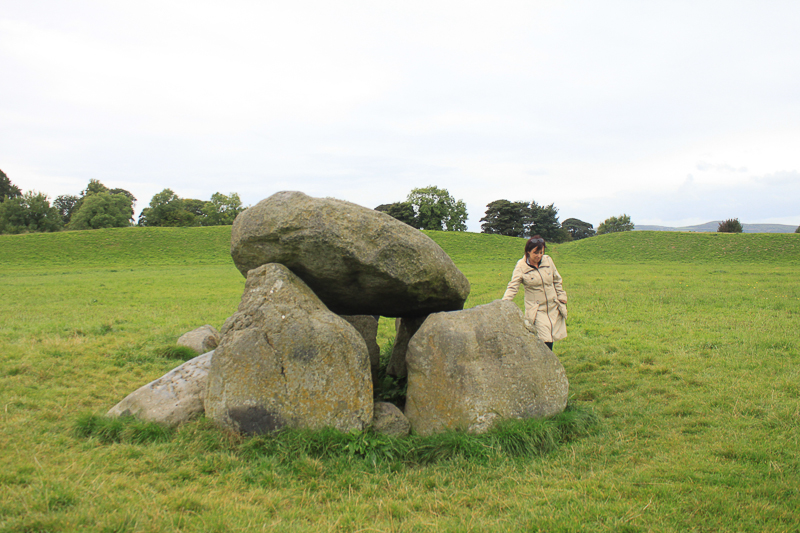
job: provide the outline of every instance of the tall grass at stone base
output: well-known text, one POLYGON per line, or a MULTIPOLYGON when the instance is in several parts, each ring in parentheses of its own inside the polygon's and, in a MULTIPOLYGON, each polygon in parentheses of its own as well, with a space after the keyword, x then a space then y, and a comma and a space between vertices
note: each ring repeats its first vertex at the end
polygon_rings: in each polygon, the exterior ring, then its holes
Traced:
MULTIPOLYGON (((377 433, 371 430, 344 432, 331 428, 316 430, 286 428, 271 434, 246 437, 228 434, 226 449, 245 460, 255 460, 269 456, 281 463, 289 463, 305 457, 323 460, 346 458, 361 459, 375 466, 411 467, 429 465, 457 458, 475 461, 488 461, 503 457, 518 458, 539 456, 555 449, 558 445, 589 434, 599 422, 598 416, 586 406, 580 407, 573 402, 559 415, 544 419, 512 419, 501 421, 486 433, 478 434, 455 430, 424 436, 414 434, 398 437, 377 433)), ((77 417, 73 430, 74 435, 79 438, 88 439, 107 445, 117 443, 141 445, 173 442, 178 433, 175 429, 129 417, 110 418, 99 414, 85 413, 77 417)), ((194 423, 205 432, 224 432, 205 419, 194 423)), ((216 451, 220 441, 212 438, 213 445, 207 451, 216 451)))

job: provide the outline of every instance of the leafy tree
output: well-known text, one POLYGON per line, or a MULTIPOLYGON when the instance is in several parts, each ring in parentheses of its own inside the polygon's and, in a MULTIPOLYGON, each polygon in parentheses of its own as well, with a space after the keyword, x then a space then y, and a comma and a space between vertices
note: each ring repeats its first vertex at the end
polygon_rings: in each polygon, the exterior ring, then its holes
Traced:
POLYGON ((115 188, 108 191, 112 194, 122 194, 126 196, 131 202, 132 206, 136 203, 137 199, 134 197, 132 193, 124 189, 119 188, 115 188))
POLYGON ((0 206, 0 233, 41 232, 55 231, 61 228, 63 224, 58 210, 50 205, 48 198, 45 194, 29 191, 21 195, 6 199, 0 206))
POLYGON ((729 219, 719 223, 718 227, 717 232, 730 233, 743 233, 743 228, 737 217, 733 219, 729 219))
POLYGON ((429 230, 466 231, 467 212, 465 203, 461 200, 456 201, 447 190, 432 186, 413 189, 408 196, 407 201, 413 206, 416 218, 415 223, 417 228, 429 230))
POLYGON ((194 216, 191 226, 207 225, 205 223, 206 214, 203 212, 203 208, 207 202, 197 199, 181 199, 183 207, 183 209, 194 216))
POLYGON ((529 207, 530 214, 527 235, 541 235, 546 241, 556 243, 563 242, 569 239, 567 232, 562 230, 557 216, 558 210, 552 203, 547 206, 539 206, 536 201, 532 201, 529 207))
POLYGON ((798 226, 798 227, 795 231, 795 233, 800 233, 800 226, 798 226))
POLYGON ((148 207, 143 209, 139 217, 139 226, 200 226, 227 225, 232 224, 237 215, 245 209, 238 194, 234 193, 227 195, 218 192, 213 194, 210 201, 204 201, 196 199, 182 199, 170 189, 165 189, 153 196, 148 207))
POLYGON ((630 231, 634 230, 634 225, 628 215, 623 214, 618 217, 613 216, 607 219, 598 226, 597 231, 598 235, 617 232, 630 231))
POLYGON ((416 228, 416 217, 413 205, 409 202, 405 202, 397 202, 390 204, 382 204, 375 208, 375 210, 383 212, 402 222, 416 228))
POLYGON ((578 240, 594 236, 596 233, 591 223, 585 222, 575 218, 569 218, 561 223, 561 227, 567 231, 573 240, 578 240))
POLYGON ((79 197, 72 195, 60 195, 54 200, 53 205, 59 212, 62 218, 64 225, 66 225, 70 222, 72 214, 76 211, 76 207, 79 201, 79 197))
POLYGON ((96 179, 90 179, 90 181, 86 188, 80 192, 81 197, 85 197, 90 195, 99 193, 104 192, 109 192, 109 189, 98 180, 96 179))
MULTIPOLYGON (((123 221, 120 217, 116 207, 112 207, 109 203, 107 199, 102 202, 93 201, 93 206, 83 218, 80 229, 89 229, 97 227, 125 227, 131 225, 133 209, 136 199, 129 191, 120 188, 110 189, 96 179, 91 179, 84 190, 80 192, 80 196, 71 208, 67 209, 69 200, 75 197, 67 196, 61 201, 62 197, 57 198, 56 202, 65 224, 67 224, 72 221, 72 216, 79 213, 86 199, 94 195, 103 194, 120 195, 126 199, 128 206, 123 211, 130 209, 131 215, 123 221), (102 203, 114 213, 109 213, 112 219, 117 221, 117 226, 107 226, 105 221, 101 226, 86 225, 86 221, 85 217, 88 216, 92 219, 98 216, 97 210, 102 203)), ((114 204, 119 204, 122 200, 117 199, 114 204)), ((79 229, 73 225, 68 227, 71 229, 79 229)), ((98 223, 102 219, 98 218, 98 223)))
POLYGON ((71 218, 68 229, 80 230, 131 226, 133 214, 132 201, 124 194, 112 194, 108 192, 99 192, 90 194, 84 198, 80 207, 71 218))
POLYGON ((531 212, 530 207, 526 202, 513 202, 504 199, 500 200, 496 200, 487 204, 487 209, 484 217, 479 221, 483 222, 481 228, 483 233, 504 235, 508 236, 521 237, 525 236, 530 223, 531 212))
POLYGON ((12 184, 10 180, 4 172, 0 169, 0 202, 3 202, 7 198, 16 198, 22 196, 22 191, 16 186, 12 184))
POLYGON ((232 225, 236 217, 240 213, 245 209, 242 205, 241 199, 237 193, 230 193, 230 195, 225 195, 219 192, 215 192, 211 197, 210 202, 205 202, 202 208, 202 212, 204 216, 203 225, 209 226, 226 225, 232 225))
POLYGON ((140 214, 138 224, 141 226, 195 226, 196 216, 184 208, 184 201, 170 189, 166 188, 153 196, 148 207, 143 209, 140 214))

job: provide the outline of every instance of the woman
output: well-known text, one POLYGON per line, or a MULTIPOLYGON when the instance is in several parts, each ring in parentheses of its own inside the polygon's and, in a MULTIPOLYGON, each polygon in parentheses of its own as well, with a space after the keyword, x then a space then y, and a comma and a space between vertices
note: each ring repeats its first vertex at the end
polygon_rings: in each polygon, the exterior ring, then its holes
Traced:
POLYGON ((565 319, 567 315, 567 296, 562 286, 562 279, 550 257, 544 254, 546 246, 545 240, 540 235, 535 235, 526 242, 524 257, 517 262, 510 281, 503 296, 503 300, 512 300, 518 291, 521 282, 524 286, 525 316, 535 327, 539 338, 552 350, 554 341, 563 339, 567 336, 565 319))

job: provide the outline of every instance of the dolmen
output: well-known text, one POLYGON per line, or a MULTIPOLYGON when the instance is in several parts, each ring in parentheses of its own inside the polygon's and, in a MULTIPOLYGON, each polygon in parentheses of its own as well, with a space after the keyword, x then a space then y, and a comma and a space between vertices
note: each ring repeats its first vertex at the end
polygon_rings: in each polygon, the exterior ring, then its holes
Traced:
POLYGON ((221 427, 241 434, 264 434, 286 427, 315 429, 329 426, 344 431, 371 429, 398 436, 413 431, 421 435, 454 429, 483 433, 503 418, 548 417, 559 413, 567 406, 568 382, 563 367, 554 354, 541 342, 515 303, 500 300, 463 310, 471 286, 446 253, 427 235, 381 212, 332 198, 312 198, 300 192, 279 192, 240 213, 232 227, 231 254, 235 265, 247 279, 239 309, 223 324, 216 349, 198 363, 188 363, 133 393, 110 411, 109 416, 131 415, 174 425, 203 413, 221 427), (404 413, 392 405, 373 401, 373 383, 377 375, 379 352, 376 340, 378 316, 397 317, 397 338, 387 371, 409 379, 404 413), (194 376, 194 387, 171 385, 178 376, 194 376), (160 404, 191 405, 191 410, 177 414, 160 404), (193 398, 178 398, 184 392, 193 398))

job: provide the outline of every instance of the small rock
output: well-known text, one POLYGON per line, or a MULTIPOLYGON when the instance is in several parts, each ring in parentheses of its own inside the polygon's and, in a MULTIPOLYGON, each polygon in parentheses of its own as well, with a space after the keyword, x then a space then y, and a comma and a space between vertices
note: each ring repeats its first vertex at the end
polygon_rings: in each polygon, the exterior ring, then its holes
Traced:
POLYGON ((387 402, 375 402, 373 410, 374 412, 372 426, 374 431, 391 436, 400 437, 408 435, 411 428, 410 423, 399 408, 392 404, 387 402))
POLYGON ((211 351, 188 361, 156 380, 136 390, 108 411, 107 416, 134 416, 143 420, 174 426, 184 423, 204 413, 203 397, 206 389, 208 371, 215 351, 211 351))
POLYGON ((194 350, 198 353, 205 353, 215 349, 218 345, 220 338, 220 332, 210 325, 205 325, 184 334, 177 341, 177 345, 188 347, 194 350))

